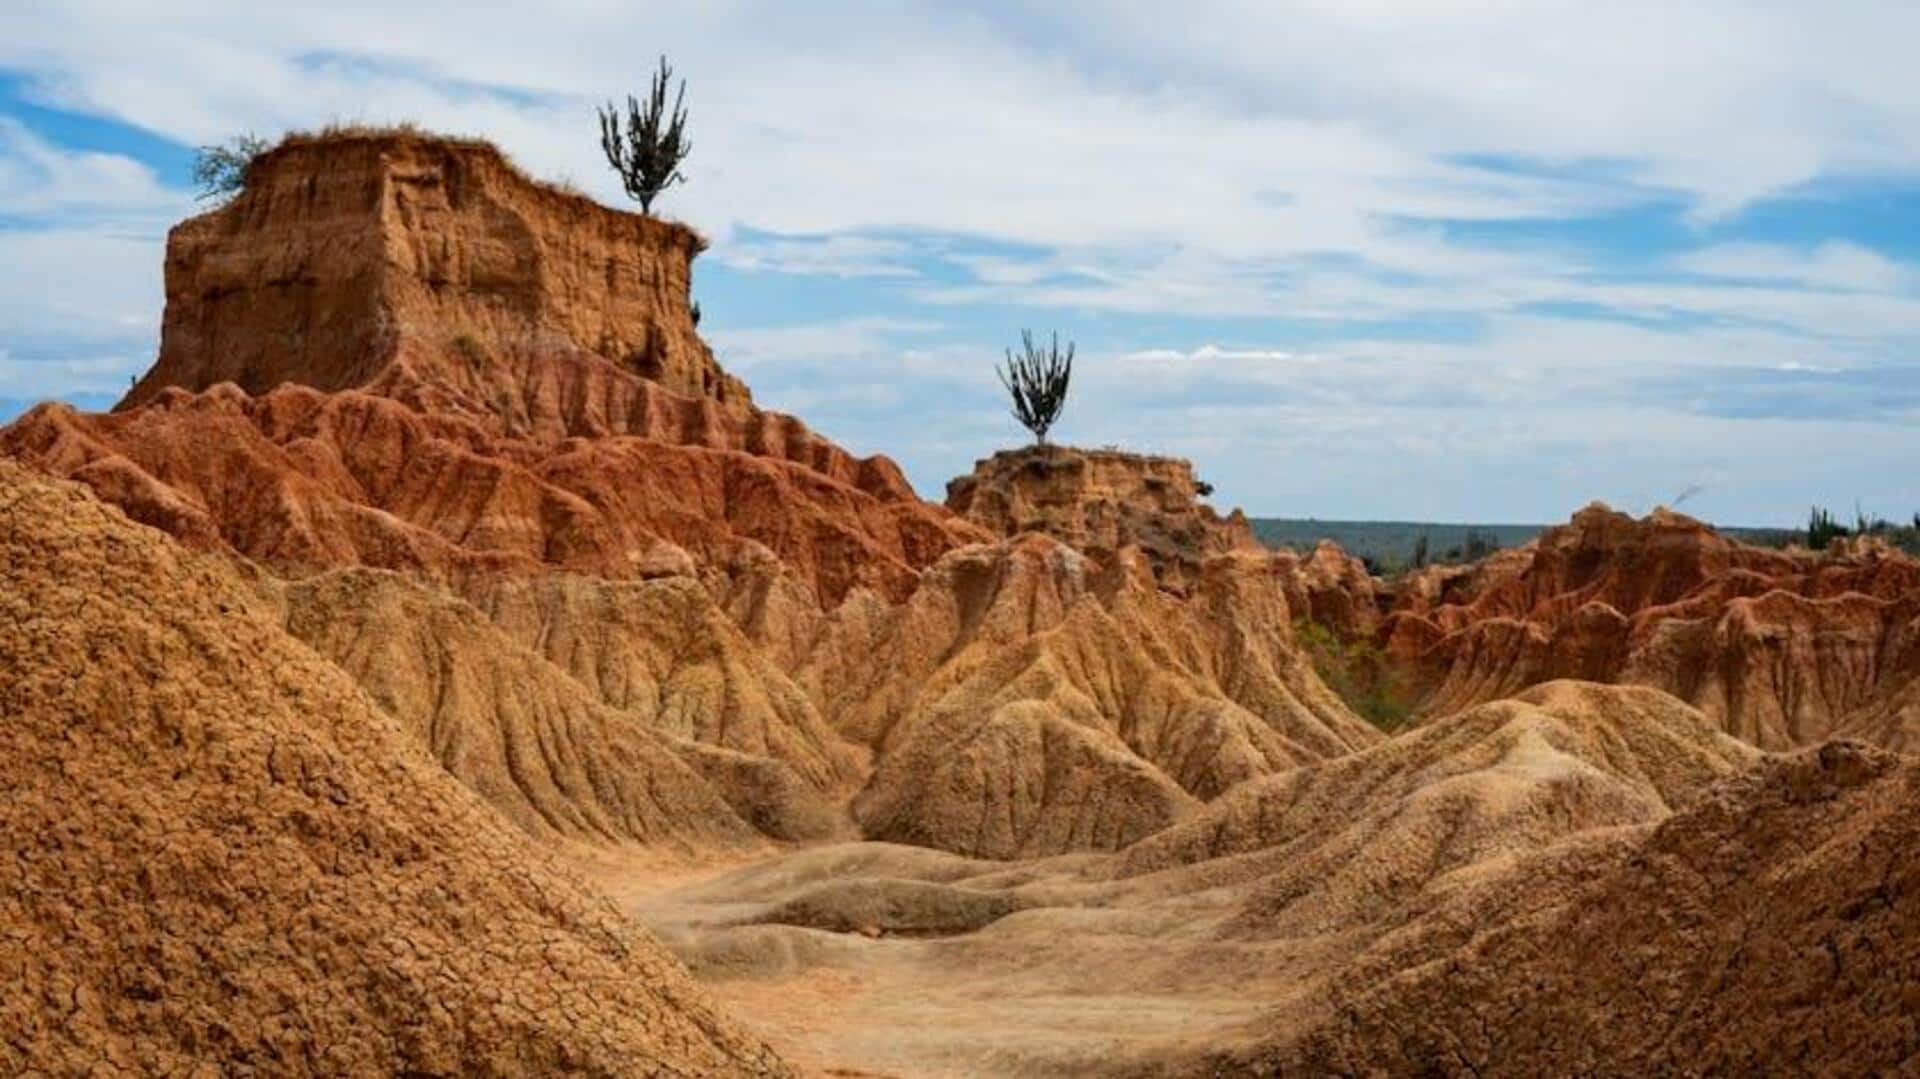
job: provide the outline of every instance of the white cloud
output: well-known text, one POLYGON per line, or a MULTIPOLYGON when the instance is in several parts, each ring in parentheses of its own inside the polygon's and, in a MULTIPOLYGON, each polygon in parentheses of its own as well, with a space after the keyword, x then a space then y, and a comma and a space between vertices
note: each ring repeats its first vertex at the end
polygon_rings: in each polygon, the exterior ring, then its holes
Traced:
POLYGON ((118 216, 170 213, 178 209, 184 200, 159 184, 149 168, 125 156, 102 153, 69 151, 49 144, 18 121, 0 115, 0 213, 14 216, 111 212, 118 216))
POLYGON ((770 361, 789 363, 796 361, 829 360, 884 352, 897 348, 896 335, 924 334, 942 329, 942 324, 928 321, 872 316, 821 322, 747 329, 737 328, 716 329, 708 337, 721 360, 731 368, 746 370, 770 361))
POLYGON ((127 3, 76 3, 0 21, 0 61, 43 73, 48 95, 195 142, 243 128, 402 118, 493 135, 539 170, 600 178, 588 106, 631 87, 640 57, 667 50, 691 78, 696 147, 690 187, 669 196, 673 208, 716 230, 737 219, 790 233, 901 225, 1070 245, 1170 238, 1231 254, 1348 248, 1378 238, 1368 214, 1490 218, 1568 214, 1670 187, 1720 210, 1835 170, 1913 172, 1920 158, 1920 91, 1906 75, 1909 11, 1706 4, 1660 10, 1560 5, 1300 5, 1188 4, 1173 28, 1163 11, 1113 4, 1101 15, 1050 15, 984 4, 971 11, 731 3, 681 11, 562 4, 446 13, 347 1, 309 12, 181 11, 127 3), (1469 155, 1496 155, 1555 167, 1513 170, 1463 164, 1469 155), (1600 183, 1569 166, 1615 162, 1614 177, 1600 183))
POLYGON ((166 225, 190 204, 182 193, 165 189, 145 166, 119 155, 71 151, 51 145, 16 122, 0 116, 0 215, 12 219, 0 232, 0 398, 19 401, 44 397, 123 393, 130 376, 149 366, 156 348, 161 304, 161 255, 166 225))
POLYGON ((1911 288, 1917 279, 1913 269, 1868 248, 1834 240, 1805 251, 1778 245, 1746 243, 1721 244, 1699 249, 1675 260, 1681 270, 1712 278, 1792 284, 1844 291, 1893 292, 1911 288))
POLYGON ((129 375, 144 370, 149 358, 132 354, 91 355, 53 359, 21 359, 0 348, 0 400, 29 401, 58 396, 97 395, 120 395, 129 388, 129 375))
POLYGON ((719 246, 711 257, 741 270, 837 277, 913 277, 916 272, 904 262, 913 249, 906 242, 858 235, 833 235, 817 237, 761 237, 733 240, 719 246))

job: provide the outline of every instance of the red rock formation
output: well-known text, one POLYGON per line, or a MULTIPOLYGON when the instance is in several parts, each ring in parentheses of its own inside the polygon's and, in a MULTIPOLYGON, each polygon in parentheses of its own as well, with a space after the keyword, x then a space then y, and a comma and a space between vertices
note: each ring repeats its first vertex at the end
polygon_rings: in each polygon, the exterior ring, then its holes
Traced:
POLYGON ((1703 709, 1741 737, 1770 750, 1811 744, 1850 728, 1877 740, 1896 741, 1920 719, 1902 701, 1916 700, 1909 688, 1920 676, 1920 562, 1881 546, 1840 547, 1821 554, 1767 550, 1739 544, 1682 515, 1660 510, 1639 521, 1595 504, 1518 552, 1505 552, 1440 589, 1400 586, 1397 609, 1378 631, 1388 650, 1419 669, 1433 689, 1423 711, 1434 716, 1515 693, 1527 686, 1559 677, 1656 685, 1703 709))
POLYGON ((1370 636, 1378 624, 1380 596, 1375 581, 1361 560, 1348 554, 1331 540, 1322 540, 1306 557, 1289 550, 1278 551, 1273 559, 1295 617, 1309 619, 1346 638, 1370 636))
POLYGON ((973 472, 949 482, 947 504, 954 512, 1004 537, 1034 532, 1050 535, 1080 550, 1101 554, 1133 545, 1145 553, 1163 584, 1182 587, 1206 557, 1259 547, 1243 514, 1237 509, 1223 519, 1201 501, 1191 463, 1183 459, 1057 446, 1037 446, 1002 452, 976 462, 973 472))
POLYGON ((227 206, 178 225, 169 241, 165 327, 160 360, 112 415, 87 415, 45 404, 0 432, 0 452, 87 484, 136 518, 203 547, 225 548, 289 571, 357 564, 416 571, 447 582, 475 573, 558 568, 612 577, 644 577, 733 562, 752 543, 769 548, 828 603, 860 585, 904 596, 920 566, 984 533, 917 499, 892 461, 854 458, 790 417, 754 409, 743 385, 721 372, 694 331, 687 302, 690 261, 702 244, 685 227, 617 212, 524 178, 491 147, 393 132, 290 140, 254 163, 245 192, 227 206))
MULTIPOLYGON (((918 566, 980 533, 936 508, 875 481, 876 494, 806 464, 756 453, 632 437, 572 439, 549 445, 496 434, 472 419, 429 414, 366 392, 323 393, 297 386, 250 398, 228 384, 197 396, 170 389, 143 406, 108 414, 83 414, 58 404, 40 405, 0 432, 0 452, 85 483, 137 519, 202 547, 225 548, 288 571, 356 564, 416 571, 450 582, 475 573, 557 568, 612 577, 643 577, 690 571, 695 562, 725 562, 748 542, 771 548, 829 603, 859 584, 898 596, 910 588, 918 566)), ((891 463, 848 475, 859 481, 892 475, 891 463)))
POLYGON ((736 411, 751 403, 745 385, 722 372, 693 330, 688 298, 692 259, 705 242, 684 225, 608 209, 579 194, 532 182, 489 144, 427 137, 400 129, 290 138, 252 162, 244 189, 230 204, 179 224, 169 236, 166 269, 167 306, 159 361, 122 405, 139 406, 170 385, 197 391, 230 381, 256 396, 289 381, 329 391, 375 386, 393 397, 415 391, 442 393, 480 413, 497 411, 482 393, 504 380, 462 378, 462 367, 494 367, 503 355, 534 355, 546 360, 598 356, 682 395, 707 398, 736 411))

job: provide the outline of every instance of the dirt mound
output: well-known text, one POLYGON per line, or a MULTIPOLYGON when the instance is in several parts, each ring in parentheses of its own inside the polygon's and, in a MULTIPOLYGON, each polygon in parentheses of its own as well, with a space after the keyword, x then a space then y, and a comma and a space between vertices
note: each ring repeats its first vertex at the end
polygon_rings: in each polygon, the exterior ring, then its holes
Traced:
POLYGON ((750 918, 746 924, 780 924, 874 936, 883 935, 938 936, 970 932, 1018 910, 1022 904, 1008 894, 916 880, 856 877, 840 879, 813 887, 750 918))
POLYGON ((716 1016, 674 963, 452 780, 344 676, 287 635, 225 568, 132 524, 75 486, 50 483, 0 461, 0 783, 9 791, 0 823, 11 856, 0 871, 0 1058, 10 1070, 177 1072, 215 1058, 234 1068, 307 1073, 589 1073, 776 1074, 784 1071, 767 1050, 716 1016))
POLYGON ((1148 834, 1244 779, 1350 751, 1380 737, 1338 703, 1291 644, 1287 606, 1264 555, 1224 556, 1205 563, 1186 598, 1162 592, 1137 552, 1098 561, 1042 536, 1029 536, 1011 543, 962 549, 928 569, 916 593, 901 605, 847 604, 827 625, 797 676, 838 729, 877 748, 874 775, 853 806, 869 838, 926 844, 969 855, 1013 857, 1089 848, 1110 850, 1148 834))
POLYGON ((1532 863, 1488 888, 1550 898, 1517 917, 1427 928, 1417 944, 1342 987, 1333 1016, 1281 1050, 1241 1057, 1232 1070, 1279 1074, 1415 1069, 1488 1075, 1592 1073, 1655 1074, 1892 1074, 1909 1070, 1920 1053, 1920 1017, 1913 988, 1920 980, 1920 873, 1910 853, 1920 838, 1920 764, 1855 744, 1834 743, 1766 763, 1713 789, 1710 797, 1657 825, 1555 865, 1532 863))
POLYGON ((1208 557, 1236 550, 1258 549, 1249 524, 1237 508, 1224 519, 1204 503, 1191 463, 1184 459, 1058 446, 1035 446, 998 453, 976 462, 973 472, 948 483, 947 507, 1003 538, 1031 532, 1049 535, 1077 549, 1099 555, 1131 546, 1143 551, 1163 585, 1183 587, 1208 557))
MULTIPOLYGON (((748 836, 742 817, 778 835, 808 828, 805 823, 826 810, 795 803, 796 776, 755 778, 748 761, 728 770, 662 730, 654 714, 611 708, 565 672, 523 647, 472 607, 386 572, 346 569, 295 582, 284 588, 288 630, 346 671, 454 775, 528 831, 597 840, 736 842, 748 836)), ((772 774, 786 769, 780 762, 760 759, 758 767, 772 774)))
POLYGON ((1839 549, 1819 554, 1765 550, 1739 544, 1686 517, 1663 511, 1638 520, 1595 505, 1519 552, 1506 552, 1484 570, 1449 579, 1438 587, 1397 588, 1396 611, 1378 631, 1385 648, 1415 669, 1430 692, 1422 711, 1434 716, 1511 694, 1554 677, 1626 682, 1659 687, 1703 709, 1730 731, 1765 749, 1810 745, 1844 730, 1893 738, 1919 721, 1905 704, 1920 673, 1920 561, 1884 548, 1839 549))
POLYGON ((1759 753, 1721 732, 1702 714, 1655 690, 1560 681, 1447 717, 1360 752, 1291 770, 1237 788, 1189 819, 1126 850, 1114 869, 1122 877, 1162 872, 1176 890, 1249 881, 1255 884, 1239 921, 1251 933, 1318 931, 1379 918, 1450 870, 1542 847, 1577 832, 1657 821, 1714 781, 1751 764, 1759 753))

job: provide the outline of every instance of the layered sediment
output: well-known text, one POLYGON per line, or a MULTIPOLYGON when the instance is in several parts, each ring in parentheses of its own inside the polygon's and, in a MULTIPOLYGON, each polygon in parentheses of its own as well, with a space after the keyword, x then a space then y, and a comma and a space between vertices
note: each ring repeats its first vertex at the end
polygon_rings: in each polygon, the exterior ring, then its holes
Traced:
POLYGON ((1001 452, 976 462, 973 471, 948 483, 947 508, 999 536, 1011 537, 1030 532, 1049 535, 1072 547, 1097 554, 1137 547, 1169 586, 1182 586, 1207 558, 1232 551, 1258 549, 1246 519, 1237 509, 1223 518, 1204 502, 1190 462, 1177 458, 1048 445, 1001 452))

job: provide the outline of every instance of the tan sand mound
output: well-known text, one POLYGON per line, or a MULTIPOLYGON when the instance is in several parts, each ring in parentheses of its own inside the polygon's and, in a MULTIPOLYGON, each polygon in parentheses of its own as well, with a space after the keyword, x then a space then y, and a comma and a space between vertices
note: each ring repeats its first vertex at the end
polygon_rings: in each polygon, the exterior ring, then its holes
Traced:
POLYGON ((939 936, 971 932, 1016 911, 1022 904, 1007 894, 914 880, 880 878, 847 878, 815 886, 748 920, 748 924, 780 924, 838 932, 855 932, 871 935, 939 936))
POLYGON ((1252 782, 1119 855, 1087 853, 1002 863, 870 842, 796 851, 636 903, 731 1005, 750 1009, 776 1043, 812 1065, 913 1075, 1610 1074, 1896 1073, 1920 1046, 1900 993, 1916 958, 1912 884, 1896 853, 1912 841, 1912 763, 1852 748, 1833 751, 1874 761, 1873 794, 1848 794, 1850 767, 1784 762, 1724 734, 1708 717, 1653 689, 1560 682, 1413 729, 1366 750, 1252 782), (839 929, 865 894, 836 883, 878 879, 999 897, 1019 909, 961 933, 834 935, 769 922, 769 911, 799 908, 787 921, 839 929), (1867 942, 1849 946, 1830 1009, 1818 975, 1832 967, 1821 934, 1855 916, 1867 922, 1867 942), (1717 1023, 1721 1043, 1778 1043, 1746 1055, 1688 1055, 1688 1038, 1717 1023), (1687 1028, 1669 1042, 1611 1030, 1614 1016, 1631 1028, 1658 1012, 1653 1029, 1686 1015, 1687 1028), (1620 969, 1591 989, 1580 980, 1589 955, 1620 969), (1507 1028, 1527 1028, 1510 1061, 1500 1040, 1507 1028), (1802 903, 1810 891, 1834 896, 1827 914, 1802 903), (1800 1047, 1788 1026, 1818 1031, 1800 1047), (1718 970, 1746 971, 1722 987, 1718 970))
POLYGON ((840 730, 879 747, 874 774, 853 809, 869 838, 931 845, 971 856, 1024 857, 1081 849, 1115 849, 1153 832, 1240 781, 1352 750, 1380 737, 1334 698, 1292 646, 1286 603, 1263 556, 1224 556, 1205 563, 1188 597, 1163 593, 1136 551, 1099 562, 1040 535, 957 551, 926 571, 915 594, 900 606, 848 603, 832 619, 797 676, 840 730))
POLYGON ((467 604, 436 594, 390 572, 354 569, 320 575, 286 585, 287 629, 350 675, 454 775, 530 833, 599 840, 739 842, 749 832, 726 798, 640 717, 605 706, 564 672, 521 647, 467 604))
POLYGON ((1540 848, 1581 831, 1658 821, 1716 780, 1751 764, 1759 754, 1719 731, 1703 715, 1658 691, 1559 681, 1437 721, 1353 755, 1295 769, 1239 787, 1188 820, 1127 849, 1114 868, 1122 877, 1161 872, 1160 887, 1184 890, 1241 882, 1254 884, 1240 917, 1240 931, 1253 934, 1314 932, 1379 918, 1444 874, 1478 862, 1540 848))
POLYGON ((544 656, 609 705, 645 718, 652 728, 683 739, 779 761, 816 791, 845 793, 857 781, 862 755, 824 720, 808 695, 751 643, 697 580, 680 577, 636 583, 551 573, 537 578, 498 578, 474 586, 475 603, 504 633, 544 656))
POLYGON ((127 521, 75 486, 47 482, 0 461, 0 788, 0 835, 10 853, 0 876, 0 1065, 6 1070, 177 1072, 215 1060, 228 1070, 320 1074, 778 1074, 784 1070, 767 1050, 720 1018, 658 947, 566 876, 434 763, 346 677, 285 634, 225 569, 127 521))
POLYGON ((1491 889, 1553 897, 1542 909, 1508 920, 1443 927, 1394 969, 1343 987, 1335 1014, 1306 1035, 1267 1052, 1219 1062, 1223 1070, 1248 1074, 1345 1074, 1404 1070, 1480 1075, 1599 1074, 1909 1074, 1920 1062, 1920 868, 1911 855, 1920 836, 1920 763, 1854 744, 1834 743, 1766 763, 1715 788, 1707 800, 1640 834, 1619 853, 1595 852, 1597 872, 1571 860, 1542 880, 1532 864, 1491 889))
POLYGON ((342 667, 422 740, 448 769, 527 829, 589 839, 692 843, 739 840, 745 824, 776 839, 822 838, 844 829, 836 803, 854 773, 853 751, 817 718, 804 695, 751 648, 698 584, 684 579, 626 583, 556 575, 535 579, 504 578, 469 584, 496 611, 497 622, 468 604, 390 572, 347 568, 291 582, 282 587, 289 630, 342 667), (527 647, 547 648, 552 660, 527 647))

